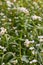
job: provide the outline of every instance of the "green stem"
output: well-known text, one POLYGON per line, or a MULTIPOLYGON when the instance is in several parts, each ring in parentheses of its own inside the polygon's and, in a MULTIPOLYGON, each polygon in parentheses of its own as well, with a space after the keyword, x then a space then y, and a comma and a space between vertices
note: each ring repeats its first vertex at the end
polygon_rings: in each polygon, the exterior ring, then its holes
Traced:
POLYGON ((21 56, 22 58, 21 51, 21 41, 20 44, 20 65, 22 65, 21 56))
MULTIPOLYGON (((21 56, 22 58, 21 51, 21 47, 22 49, 21 44, 21 39, 20 41, 20 65, 22 65, 21 56)), ((22 40, 22 34, 21 32, 20 37, 22 40)))

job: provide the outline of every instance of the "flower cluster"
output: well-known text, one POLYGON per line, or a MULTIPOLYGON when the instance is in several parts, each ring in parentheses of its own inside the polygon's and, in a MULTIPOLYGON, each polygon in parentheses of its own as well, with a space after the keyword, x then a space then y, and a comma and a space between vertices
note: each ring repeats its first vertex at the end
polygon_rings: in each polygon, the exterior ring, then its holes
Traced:
POLYGON ((31 17, 33 20, 37 20, 42 21, 42 18, 41 17, 36 15, 32 15, 31 17))
POLYGON ((0 0, 0 65, 43 65, 43 1, 41 0, 0 0))
POLYGON ((18 10, 25 13, 29 15, 29 12, 26 8, 22 7, 18 7, 18 10))
POLYGON ((27 38, 24 43, 25 46, 28 47, 29 47, 30 44, 35 42, 33 41, 35 40, 29 41, 27 38))
POLYGON ((7 32, 5 28, 3 27, 1 27, 0 30, 0 35, 3 35, 7 32))

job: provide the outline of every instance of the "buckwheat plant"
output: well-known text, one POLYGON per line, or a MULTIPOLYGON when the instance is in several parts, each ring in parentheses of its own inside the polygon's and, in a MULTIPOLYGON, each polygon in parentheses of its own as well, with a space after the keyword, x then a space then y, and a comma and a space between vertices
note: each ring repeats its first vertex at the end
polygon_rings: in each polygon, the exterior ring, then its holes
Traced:
POLYGON ((43 65, 43 0, 0 0, 0 65, 43 65))

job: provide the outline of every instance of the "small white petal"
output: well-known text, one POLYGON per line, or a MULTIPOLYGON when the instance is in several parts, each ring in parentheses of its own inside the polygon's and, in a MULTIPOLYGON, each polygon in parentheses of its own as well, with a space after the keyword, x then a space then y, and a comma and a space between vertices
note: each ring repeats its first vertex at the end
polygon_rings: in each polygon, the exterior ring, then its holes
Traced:
POLYGON ((43 38, 43 36, 38 36, 38 38, 43 38))
POLYGON ((31 61, 30 60, 30 64, 35 63, 38 61, 35 59, 31 61))
POLYGON ((36 46, 40 46, 40 44, 36 44, 36 46))
POLYGON ((31 17, 33 20, 37 20, 41 21, 43 19, 41 17, 36 15, 32 15, 31 17))
POLYGON ((28 48, 31 50, 32 50, 35 48, 33 47, 28 48))

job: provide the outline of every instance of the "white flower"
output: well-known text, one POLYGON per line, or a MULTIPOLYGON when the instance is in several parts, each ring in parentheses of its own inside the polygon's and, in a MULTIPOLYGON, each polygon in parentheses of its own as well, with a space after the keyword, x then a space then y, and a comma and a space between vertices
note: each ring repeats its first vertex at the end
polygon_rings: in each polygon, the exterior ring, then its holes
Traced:
POLYGON ((38 40, 41 42, 43 42, 43 39, 38 40))
POLYGON ((7 32, 5 28, 3 27, 0 28, 1 32, 0 30, 0 35, 6 34, 4 33, 7 32))
POLYGON ((43 36, 38 36, 38 38, 43 38, 43 36))
POLYGON ((34 1, 33 4, 36 8, 40 8, 39 7, 38 3, 34 1))
POLYGON ((12 3, 11 2, 7 0, 8 1, 6 1, 8 6, 10 7, 12 7, 10 6, 14 4, 12 3))
POLYGON ((12 21, 10 18, 9 21, 12 21))
POLYGON ((14 30, 18 28, 17 27, 13 27, 14 30))
POLYGON ((27 38, 24 43, 25 46, 28 47, 29 47, 30 42, 27 38))
POLYGON ((10 10, 12 9, 8 7, 7 9, 10 10))
POLYGON ((34 50, 34 47, 31 47, 28 49, 33 50, 34 50))
POLYGON ((11 6, 11 2, 9 1, 7 1, 7 4, 10 8, 11 6))
POLYGON ((2 46, 0 46, 0 50, 1 49, 4 51, 6 51, 6 48, 2 46))
POLYGON ((33 41, 29 41, 27 38, 24 43, 25 46, 28 47, 29 47, 30 43, 34 43, 34 39, 33 41))
POLYGON ((5 65, 4 61, 2 64, 3 65, 5 65))
POLYGON ((3 17, 4 18, 6 18, 5 14, 3 17))
POLYGON ((37 17, 36 15, 32 15, 31 17, 34 21, 35 19, 36 21, 37 17))
POLYGON ((42 21, 42 18, 39 16, 38 15, 38 20, 41 21, 42 21))
POLYGON ((19 10, 22 12, 29 14, 29 12, 26 8, 22 7, 18 7, 18 11, 19 10))
POLYGON ((23 61, 27 63, 29 62, 29 59, 28 61, 27 56, 23 55, 21 59, 23 61))
POLYGON ((2 16, 5 14, 2 12, 0 14, 2 16))
POLYGON ((18 32, 19 31, 15 30, 15 33, 18 37, 18 32))
POLYGON ((36 44, 36 46, 40 46, 40 44, 36 44))
POLYGON ((12 62, 14 65, 19 62, 18 61, 18 60, 11 60, 11 64, 12 62))
POLYGON ((37 20, 37 18, 40 22, 42 19, 41 17, 36 15, 32 15, 31 17, 33 20, 37 20))
POLYGON ((32 52, 33 56, 35 53, 34 49, 32 52))
POLYGON ((0 46, 0 49, 4 49, 4 47, 0 46))
POLYGON ((37 5, 37 2, 33 2, 34 5, 37 5))
POLYGON ((43 36, 39 36, 37 37, 41 40, 38 41, 43 42, 43 36))
POLYGON ((23 36, 26 37, 26 35, 23 36))
POLYGON ((38 61, 35 59, 31 61, 30 60, 30 64, 35 63, 38 61))
POLYGON ((6 19, 4 18, 0 20, 4 21, 6 19))
POLYGON ((13 1, 16 2, 16 0, 13 1))
POLYGON ((35 59, 33 60, 31 61, 33 62, 37 62, 37 60, 35 59))
POLYGON ((6 49, 6 48, 4 48, 3 50, 5 53, 6 49))

